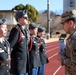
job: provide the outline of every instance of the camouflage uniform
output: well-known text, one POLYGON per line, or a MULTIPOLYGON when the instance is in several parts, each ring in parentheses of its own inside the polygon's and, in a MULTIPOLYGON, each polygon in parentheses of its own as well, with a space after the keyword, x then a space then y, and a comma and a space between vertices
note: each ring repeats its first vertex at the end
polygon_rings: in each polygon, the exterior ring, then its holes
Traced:
POLYGON ((65 69, 65 74, 68 75, 76 75, 76 30, 74 31, 73 32, 69 37, 66 42, 66 51, 64 59, 65 69))
MULTIPOLYGON (((66 47, 65 52, 63 56, 63 60, 65 67, 65 75, 76 75, 76 29, 74 27, 74 29, 66 41, 66 47)), ((76 10, 70 10, 72 11, 68 11, 64 13, 61 15, 62 19, 61 22, 62 24, 67 21, 74 18, 76 21, 76 10)), ((75 22, 74 21, 74 23, 75 23, 75 22)), ((75 26, 75 25, 74 24, 74 26, 75 26)))

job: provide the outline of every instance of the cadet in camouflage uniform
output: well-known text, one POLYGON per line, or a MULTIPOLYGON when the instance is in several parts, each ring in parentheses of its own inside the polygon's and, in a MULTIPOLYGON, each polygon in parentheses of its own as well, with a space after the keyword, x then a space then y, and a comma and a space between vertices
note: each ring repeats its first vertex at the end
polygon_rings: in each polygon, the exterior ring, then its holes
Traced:
POLYGON ((70 10, 72 11, 68 11, 62 14, 61 17, 62 18, 61 23, 63 28, 66 33, 70 34, 66 41, 66 48, 65 53, 63 57, 65 68, 65 75, 76 75, 76 25, 75 27, 76 23, 76 10, 70 10))

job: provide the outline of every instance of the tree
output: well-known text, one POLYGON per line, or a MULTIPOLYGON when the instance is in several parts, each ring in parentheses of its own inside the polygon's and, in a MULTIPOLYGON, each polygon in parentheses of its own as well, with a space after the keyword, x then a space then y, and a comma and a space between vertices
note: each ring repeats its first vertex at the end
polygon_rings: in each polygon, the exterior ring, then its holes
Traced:
POLYGON ((11 10, 24 10, 24 5, 22 4, 20 4, 16 6, 11 10))
POLYGON ((28 15, 30 22, 37 22, 38 21, 39 13, 34 7, 28 4, 25 6, 25 8, 28 12, 28 15))
POLYGON ((39 13, 33 6, 28 4, 25 6, 22 4, 20 4, 16 6, 11 10, 27 10, 28 12, 29 21, 32 22, 37 22, 38 21, 39 13))
MULTIPOLYGON (((55 30, 61 29, 61 24, 59 24, 61 19, 62 18, 58 15, 55 15, 57 14, 52 11, 50 11, 50 20, 51 18, 50 25, 50 31, 51 33, 55 30)), ((47 10, 44 11, 44 12, 40 14, 38 21, 38 25, 39 24, 44 27, 47 28, 47 10)))

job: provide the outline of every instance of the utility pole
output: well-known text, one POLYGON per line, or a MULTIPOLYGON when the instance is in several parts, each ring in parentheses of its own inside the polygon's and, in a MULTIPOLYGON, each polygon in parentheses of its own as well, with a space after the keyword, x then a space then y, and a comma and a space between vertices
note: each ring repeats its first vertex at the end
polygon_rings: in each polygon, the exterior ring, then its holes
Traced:
POLYGON ((50 3, 49 0, 47 0, 47 39, 51 38, 50 37, 50 6, 49 8, 50 3))

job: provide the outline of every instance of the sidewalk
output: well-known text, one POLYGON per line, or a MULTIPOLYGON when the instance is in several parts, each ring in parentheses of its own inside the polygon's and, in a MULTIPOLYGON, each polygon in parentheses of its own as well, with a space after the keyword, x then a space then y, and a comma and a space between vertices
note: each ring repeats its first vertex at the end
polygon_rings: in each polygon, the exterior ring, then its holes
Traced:
POLYGON ((44 39, 46 43, 57 41, 60 39, 58 38, 54 38, 46 39, 47 38, 44 39))

